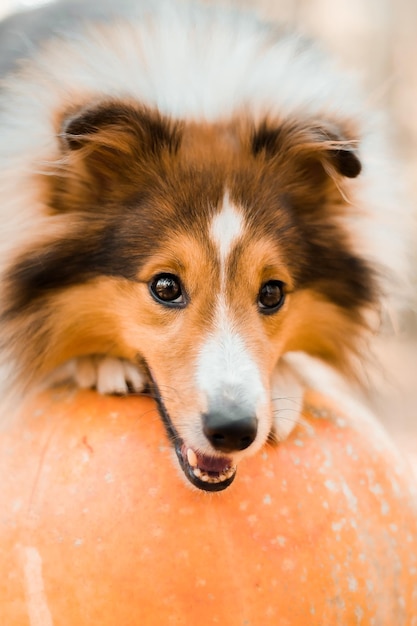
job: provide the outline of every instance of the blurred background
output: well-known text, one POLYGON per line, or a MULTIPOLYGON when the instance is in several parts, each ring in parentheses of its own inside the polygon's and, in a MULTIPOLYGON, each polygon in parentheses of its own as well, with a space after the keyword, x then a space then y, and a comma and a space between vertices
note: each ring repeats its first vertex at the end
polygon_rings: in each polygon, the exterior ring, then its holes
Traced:
MULTIPOLYGON (((265 16, 283 22, 308 35, 320 39, 328 50, 338 57, 342 66, 357 73, 369 100, 378 108, 388 111, 392 125, 389 130, 409 188, 410 199, 417 216, 417 0, 229 0, 229 3, 254 9, 265 16)), ((413 306, 398 323, 396 337, 383 336, 378 351, 378 359, 382 366, 377 387, 368 400, 402 448, 409 453, 417 470, 417 330, 416 301, 413 306)), ((46 4, 47 0, 0 0, 0 18, 12 11, 46 4)), ((416 249, 415 264, 417 270, 417 226, 415 232, 416 249)), ((224 0, 206 0, 207 3, 220 3, 224 0)), ((417 302, 417 281, 415 292, 417 302)))

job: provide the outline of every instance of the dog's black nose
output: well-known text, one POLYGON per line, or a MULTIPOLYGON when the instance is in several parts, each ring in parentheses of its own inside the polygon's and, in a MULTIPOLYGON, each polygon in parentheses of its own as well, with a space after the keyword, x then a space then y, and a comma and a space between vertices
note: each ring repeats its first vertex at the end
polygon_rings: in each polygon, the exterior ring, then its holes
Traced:
POLYGON ((229 453, 235 451, 243 450, 249 447, 256 438, 258 421, 256 417, 244 415, 241 407, 235 406, 230 406, 220 410, 213 410, 203 415, 203 430, 205 435, 213 447, 219 451, 229 453))

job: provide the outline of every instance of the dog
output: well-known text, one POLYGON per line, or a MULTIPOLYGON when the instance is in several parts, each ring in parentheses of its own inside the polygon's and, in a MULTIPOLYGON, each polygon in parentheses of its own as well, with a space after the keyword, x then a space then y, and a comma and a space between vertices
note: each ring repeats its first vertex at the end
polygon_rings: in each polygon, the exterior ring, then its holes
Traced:
POLYGON ((2 67, 0 129, 1 292, 0 347, 3 397, 9 395, 15 401, 35 389, 69 379, 81 387, 116 394, 152 392, 186 478, 195 488, 221 492, 233 482, 240 459, 287 437, 302 411, 302 389, 321 362, 353 381, 360 378, 377 318, 406 289, 408 217, 395 166, 379 128, 378 116, 367 108, 356 87, 314 43, 240 10, 180 2, 82 2, 69 0, 7 18, 0 27, 2 67))

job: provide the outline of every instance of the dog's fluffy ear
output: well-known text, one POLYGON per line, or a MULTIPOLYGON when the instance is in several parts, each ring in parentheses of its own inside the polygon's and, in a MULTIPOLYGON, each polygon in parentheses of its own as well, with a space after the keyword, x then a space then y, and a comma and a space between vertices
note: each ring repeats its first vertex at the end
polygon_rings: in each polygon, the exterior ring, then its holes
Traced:
POLYGON ((117 101, 110 100, 84 107, 77 111, 68 114, 64 117, 60 137, 64 147, 72 151, 88 147, 90 151, 106 148, 114 154, 130 154, 136 150, 142 153, 146 151, 156 155, 163 147, 174 151, 178 146, 178 134, 175 128, 168 119, 163 117, 157 112, 148 110, 138 105, 117 101))
POLYGON ((81 208, 104 198, 119 199, 128 195, 132 187, 138 190, 141 183, 146 181, 158 167, 165 153, 176 153, 181 139, 179 125, 172 122, 155 111, 149 110, 137 104, 113 100, 107 100, 67 112, 63 116, 59 136, 61 151, 60 166, 56 187, 57 192, 54 204, 57 209, 60 203, 66 208, 81 208))
POLYGON ((336 127, 330 123, 312 120, 308 120, 303 123, 287 121, 281 124, 275 124, 265 121, 259 125, 252 138, 252 150, 255 155, 262 153, 266 158, 273 159, 278 163, 294 165, 299 172, 309 176, 317 177, 319 170, 317 166, 321 166, 321 173, 326 174, 333 178, 338 177, 355 178, 361 173, 361 164, 358 154, 358 141, 348 136, 347 132, 336 127))

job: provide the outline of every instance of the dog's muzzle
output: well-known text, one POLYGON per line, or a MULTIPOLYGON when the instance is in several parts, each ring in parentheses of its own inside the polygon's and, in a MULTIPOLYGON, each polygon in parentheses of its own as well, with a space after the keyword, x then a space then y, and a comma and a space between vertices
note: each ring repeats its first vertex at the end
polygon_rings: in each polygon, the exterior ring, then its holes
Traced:
POLYGON ((149 377, 152 382, 153 394, 155 399, 168 436, 174 446, 179 463, 187 479, 196 487, 205 491, 220 491, 226 489, 234 480, 236 473, 236 468, 230 455, 235 452, 244 450, 250 446, 256 438, 258 425, 257 418, 251 415, 245 415, 241 408, 238 404, 229 402, 222 403, 221 409, 217 406, 202 416, 202 425, 204 434, 213 449, 221 454, 210 456, 188 446, 179 435, 169 416, 154 378, 149 371, 149 377))

